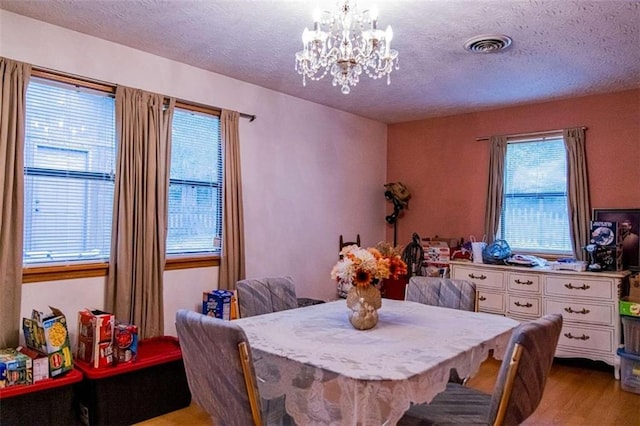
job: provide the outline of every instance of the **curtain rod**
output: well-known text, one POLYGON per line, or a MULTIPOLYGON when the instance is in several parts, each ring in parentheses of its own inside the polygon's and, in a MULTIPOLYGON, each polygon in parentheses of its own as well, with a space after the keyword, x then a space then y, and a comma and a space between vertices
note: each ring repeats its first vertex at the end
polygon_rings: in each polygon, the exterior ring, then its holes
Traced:
MULTIPOLYGON (((46 78, 70 84, 79 85, 92 89, 111 93, 115 93, 116 84, 78 76, 71 74, 39 67, 33 67, 32 70, 31 75, 35 77, 46 78)), ((176 101, 189 105, 202 106, 208 108, 222 110, 220 107, 206 105, 180 100, 176 101)), ((253 114, 239 112, 239 116, 253 122, 257 117, 253 114)))
MULTIPOLYGON (((563 129, 559 129, 555 130, 540 131, 532 132, 515 134, 501 135, 510 138, 515 138, 533 136, 538 136, 547 134, 558 133, 563 131, 563 129)), ((487 141, 491 138, 488 136, 483 137, 477 137, 475 141, 487 141)), ((580 127, 584 130, 587 130, 588 128, 584 126, 580 127)))
POLYGON ((244 113, 239 113, 240 117, 245 118, 249 120, 249 122, 253 122, 257 117, 258 116, 250 114, 244 113))

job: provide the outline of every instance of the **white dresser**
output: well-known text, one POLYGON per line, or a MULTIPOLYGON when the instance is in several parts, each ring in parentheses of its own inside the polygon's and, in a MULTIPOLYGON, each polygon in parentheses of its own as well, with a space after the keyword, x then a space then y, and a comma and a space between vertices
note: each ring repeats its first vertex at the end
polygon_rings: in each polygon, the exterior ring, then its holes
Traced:
POLYGON ((619 360, 616 351, 621 341, 618 306, 622 282, 629 272, 584 272, 560 271, 543 268, 534 268, 491 265, 457 261, 452 261, 450 265, 451 269, 451 278, 471 281, 476 284, 479 295, 479 311, 504 315, 523 321, 535 319, 545 314, 558 313, 563 315, 563 327, 556 353, 556 357, 583 358, 603 361, 613 366, 616 379, 619 379, 619 360))

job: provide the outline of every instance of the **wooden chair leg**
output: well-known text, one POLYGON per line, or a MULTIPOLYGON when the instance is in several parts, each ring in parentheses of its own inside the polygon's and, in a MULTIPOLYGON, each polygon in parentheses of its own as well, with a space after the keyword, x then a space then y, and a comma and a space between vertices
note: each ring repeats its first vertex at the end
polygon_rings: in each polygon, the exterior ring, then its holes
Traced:
POLYGON ((251 371, 248 349, 245 342, 240 342, 238 345, 240 358, 246 387, 252 414, 253 421, 255 426, 261 426, 263 425, 262 421, 259 396, 255 392, 255 385, 251 371))

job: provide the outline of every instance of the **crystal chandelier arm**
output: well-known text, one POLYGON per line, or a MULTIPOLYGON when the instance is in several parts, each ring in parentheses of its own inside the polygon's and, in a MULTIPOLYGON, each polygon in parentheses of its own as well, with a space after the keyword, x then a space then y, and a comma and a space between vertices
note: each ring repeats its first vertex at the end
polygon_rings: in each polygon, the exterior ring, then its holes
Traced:
POLYGON ((385 32, 385 43, 386 41, 385 50, 386 58, 390 58, 390 45, 391 41, 393 38, 393 33, 392 29, 390 25, 388 25, 385 32))

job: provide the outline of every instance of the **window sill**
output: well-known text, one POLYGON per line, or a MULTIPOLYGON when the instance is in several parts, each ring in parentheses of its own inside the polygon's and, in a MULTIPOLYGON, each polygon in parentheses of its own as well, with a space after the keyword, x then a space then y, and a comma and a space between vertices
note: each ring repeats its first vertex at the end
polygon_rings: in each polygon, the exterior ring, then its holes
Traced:
MULTIPOLYGON (((109 262, 101 262, 99 263, 85 263, 49 266, 29 266, 23 268, 22 283, 33 283, 38 282, 107 276, 109 268, 109 262)), ((186 269, 219 266, 220 262, 220 255, 205 255, 207 256, 172 257, 166 259, 165 267, 165 271, 172 270, 186 269)))
POLYGON ((82 278, 106 276, 108 272, 109 264, 106 262, 98 263, 86 263, 48 266, 31 266, 23 268, 23 283, 30 283, 46 281, 60 280, 82 278))
POLYGON ((198 256, 175 256, 166 259, 165 267, 165 271, 170 270, 186 269, 206 267, 219 266, 220 262, 220 255, 200 255, 198 256))

